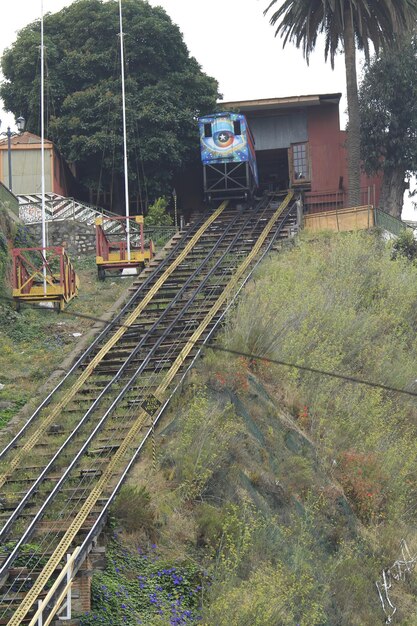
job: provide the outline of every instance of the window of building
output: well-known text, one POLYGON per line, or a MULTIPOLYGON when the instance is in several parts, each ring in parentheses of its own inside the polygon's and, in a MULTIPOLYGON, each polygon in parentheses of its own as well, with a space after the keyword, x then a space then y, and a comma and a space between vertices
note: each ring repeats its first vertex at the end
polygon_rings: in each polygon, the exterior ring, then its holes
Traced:
POLYGON ((292 178, 294 184, 302 184, 303 182, 310 181, 310 168, 308 151, 308 147, 307 143, 301 143, 299 144, 293 144, 291 148, 292 154, 292 178))
POLYGON ((204 136, 210 138, 208 137, 212 137, 212 124, 210 123, 205 123, 204 126, 204 136))
POLYGON ((234 134, 237 135, 241 135, 241 122, 238 120, 233 122, 234 130, 234 134))

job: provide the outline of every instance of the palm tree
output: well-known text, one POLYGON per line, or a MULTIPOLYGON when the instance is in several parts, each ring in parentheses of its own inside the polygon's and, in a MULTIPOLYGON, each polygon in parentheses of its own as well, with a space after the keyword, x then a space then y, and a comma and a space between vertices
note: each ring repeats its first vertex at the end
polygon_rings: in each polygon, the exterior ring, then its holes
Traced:
MULTIPOLYGON (((318 35, 323 33, 325 37, 325 61, 330 56, 331 65, 334 69, 334 59, 340 44, 344 51, 346 76, 348 111, 349 122, 347 139, 349 186, 349 205, 354 206, 360 204, 360 122, 356 66, 356 46, 364 51, 366 59, 369 60, 369 42, 372 42, 376 51, 394 43, 396 35, 413 27, 417 19, 417 0, 284 0, 270 18, 270 23, 277 26, 275 33, 283 38, 283 48, 289 40, 302 49, 308 64, 310 54, 315 48, 318 35)), ((271 0, 264 14, 277 4, 279 0, 271 0)))

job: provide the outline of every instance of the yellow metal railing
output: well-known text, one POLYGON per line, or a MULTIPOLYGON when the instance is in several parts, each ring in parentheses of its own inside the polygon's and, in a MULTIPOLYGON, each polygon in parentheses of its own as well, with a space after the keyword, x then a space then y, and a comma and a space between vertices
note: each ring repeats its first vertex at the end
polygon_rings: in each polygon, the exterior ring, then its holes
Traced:
POLYGON ((374 211, 373 206, 369 205, 340 209, 325 211, 318 213, 305 214, 304 219, 304 228, 315 232, 320 231, 331 231, 335 232, 360 230, 372 228, 375 224, 374 217, 374 211))
POLYGON ((64 578, 67 577, 67 583, 61 592, 51 612, 45 621, 42 620, 42 626, 48 626, 51 622, 60 608, 64 600, 72 586, 72 568, 75 560, 81 548, 77 547, 74 551, 61 571, 55 582, 51 587, 44 599, 40 602, 37 610, 30 622, 28 626, 34 626, 39 623, 39 619, 45 609, 64 578))

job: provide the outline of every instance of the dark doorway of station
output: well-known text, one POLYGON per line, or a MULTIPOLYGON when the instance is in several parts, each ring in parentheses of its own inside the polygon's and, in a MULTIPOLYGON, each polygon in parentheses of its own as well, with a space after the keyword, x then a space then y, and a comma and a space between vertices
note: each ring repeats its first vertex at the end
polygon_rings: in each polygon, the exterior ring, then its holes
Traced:
POLYGON ((276 149, 257 151, 256 154, 258 166, 259 178, 259 189, 262 193, 266 191, 273 192, 287 190, 290 186, 289 162, 288 157, 288 151, 285 147, 284 149, 276 149))

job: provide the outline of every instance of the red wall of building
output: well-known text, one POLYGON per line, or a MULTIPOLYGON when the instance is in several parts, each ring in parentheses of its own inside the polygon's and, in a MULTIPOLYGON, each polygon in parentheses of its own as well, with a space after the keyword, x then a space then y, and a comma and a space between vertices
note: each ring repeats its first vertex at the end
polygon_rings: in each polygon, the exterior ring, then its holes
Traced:
MULTIPOLYGON (((311 193, 320 193, 339 190, 348 191, 347 151, 346 146, 346 131, 340 131, 339 109, 337 105, 330 104, 323 106, 309 108, 307 120, 311 165, 311 193)), ((371 203, 378 207, 380 192, 381 180, 379 176, 369 177, 362 172, 360 184, 362 192, 361 204, 366 204, 369 198, 371 203), (369 186, 371 195, 366 192, 369 186)))
POLYGON ((310 158, 311 168, 311 193, 317 192, 334 191, 338 189, 340 176, 343 175, 342 158, 340 142, 340 130, 338 105, 330 105, 313 107, 307 110, 307 126, 309 141, 310 158))

